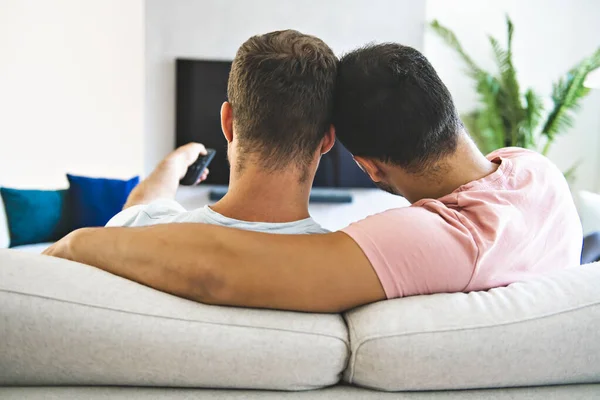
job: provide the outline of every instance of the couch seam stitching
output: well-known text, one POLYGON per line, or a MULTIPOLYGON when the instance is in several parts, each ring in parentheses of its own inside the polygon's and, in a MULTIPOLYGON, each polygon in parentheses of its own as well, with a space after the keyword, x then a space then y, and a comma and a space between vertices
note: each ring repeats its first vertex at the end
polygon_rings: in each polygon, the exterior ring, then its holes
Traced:
MULTIPOLYGON (((356 361, 355 353, 352 348, 352 335, 356 336, 356 331, 354 327, 354 325, 350 319, 345 317, 345 315, 344 314, 343 318, 346 322, 349 329, 350 354, 349 360, 350 366, 349 364, 350 370, 349 383, 353 383, 355 368, 354 369, 355 364, 355 359, 356 361)), ((342 375, 342 379, 343 381, 343 377, 342 375)))

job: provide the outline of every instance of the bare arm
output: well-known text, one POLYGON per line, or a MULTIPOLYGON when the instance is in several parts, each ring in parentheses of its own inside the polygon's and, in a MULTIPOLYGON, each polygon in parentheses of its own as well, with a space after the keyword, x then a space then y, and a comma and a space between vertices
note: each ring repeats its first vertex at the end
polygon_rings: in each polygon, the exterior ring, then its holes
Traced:
POLYGON ((275 235, 200 224, 166 224, 140 228, 93 228, 76 231, 47 250, 45 254, 71 259, 97 267, 162 291, 200 302, 210 304, 318 312, 339 312, 361 305, 385 299, 385 293, 368 260, 356 243, 342 232, 320 235, 275 235))
MULTIPOLYGON (((159 199, 174 199, 180 180, 185 174, 189 165, 190 165, 198 158, 199 154, 206 154, 206 150, 203 145, 196 143, 190 143, 180 147, 171 153, 163 160, 159 164, 150 175, 137 186, 130 194, 123 208, 123 210, 135 205, 148 204, 159 199)), ((200 181, 205 180, 208 174, 206 169, 200 179, 200 181)))
POLYGON ((171 162, 163 161, 151 174, 136 187, 131 192, 123 208, 126 209, 135 205, 148 204, 158 199, 165 198, 174 199, 178 186, 179 173, 176 164, 171 162))

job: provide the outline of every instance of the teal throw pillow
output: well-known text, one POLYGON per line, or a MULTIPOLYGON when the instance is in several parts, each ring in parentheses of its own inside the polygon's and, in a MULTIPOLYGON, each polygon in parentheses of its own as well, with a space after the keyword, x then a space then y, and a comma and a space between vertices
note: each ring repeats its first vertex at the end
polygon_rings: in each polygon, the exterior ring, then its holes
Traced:
POLYGON ((5 208, 10 237, 10 247, 56 241, 69 232, 70 228, 67 200, 67 190, 26 190, 7 188, 0 188, 0 192, 5 208))

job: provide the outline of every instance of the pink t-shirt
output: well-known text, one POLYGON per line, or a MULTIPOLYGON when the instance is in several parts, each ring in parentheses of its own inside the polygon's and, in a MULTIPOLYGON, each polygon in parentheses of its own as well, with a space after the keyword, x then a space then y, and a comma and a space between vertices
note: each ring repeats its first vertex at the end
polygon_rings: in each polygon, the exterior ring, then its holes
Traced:
POLYGON ((379 278, 388 298, 444 292, 465 292, 489 289, 528 279, 558 269, 579 264, 582 245, 582 229, 567 182, 557 167, 544 157, 534 152, 518 148, 504 148, 487 155, 489 160, 500 164, 497 170, 489 176, 462 186, 450 194, 438 199, 423 199, 409 207, 390 210, 367 218, 342 230, 356 241, 368 258, 379 278))

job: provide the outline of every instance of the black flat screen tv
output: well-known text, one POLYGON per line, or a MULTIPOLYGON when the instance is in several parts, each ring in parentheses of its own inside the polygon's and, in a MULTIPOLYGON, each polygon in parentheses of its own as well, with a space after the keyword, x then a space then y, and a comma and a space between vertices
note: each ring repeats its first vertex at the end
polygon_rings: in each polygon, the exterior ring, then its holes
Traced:
MULTIPOLYGON (((229 166, 226 155, 227 143, 221 131, 220 118, 220 108, 223 102, 227 100, 227 87, 228 77, 231 66, 231 61, 217 61, 182 59, 176 59, 176 146, 180 146, 193 141, 203 143, 206 147, 217 149, 217 154, 210 165, 210 175, 205 183, 220 185, 228 185, 229 179, 229 166)), ((338 140, 330 152, 322 157, 314 182, 312 187, 345 188, 371 188, 375 187, 366 174, 359 169, 349 153, 338 140)))

